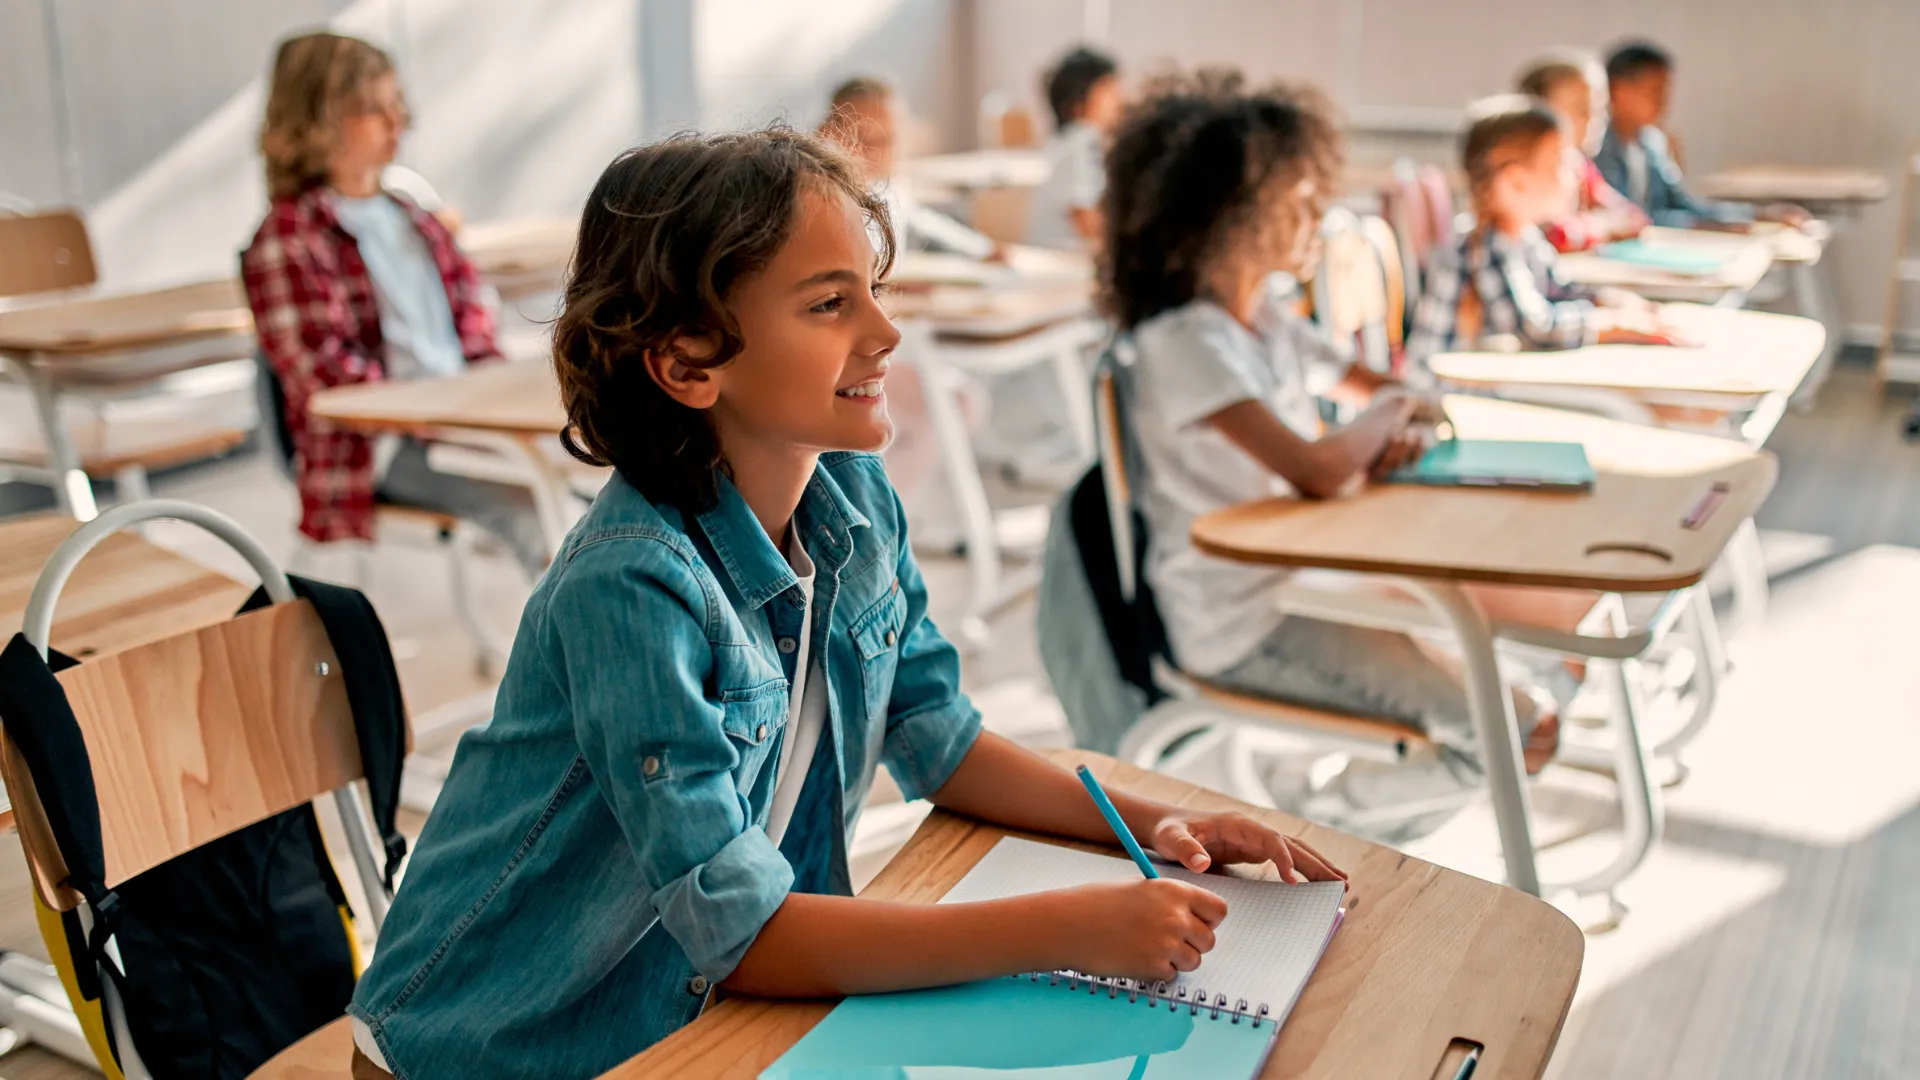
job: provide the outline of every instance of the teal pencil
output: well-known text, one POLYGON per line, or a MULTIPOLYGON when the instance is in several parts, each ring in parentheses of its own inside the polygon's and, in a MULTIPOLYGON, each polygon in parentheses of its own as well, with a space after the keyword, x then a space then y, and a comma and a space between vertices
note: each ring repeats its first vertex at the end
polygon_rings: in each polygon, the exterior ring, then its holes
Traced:
POLYGON ((1077 774, 1099 810, 1119 840, 1146 878, 1159 879, 1159 875, 1127 827, 1112 803, 1097 780, 1084 764, 1077 768, 1077 774))

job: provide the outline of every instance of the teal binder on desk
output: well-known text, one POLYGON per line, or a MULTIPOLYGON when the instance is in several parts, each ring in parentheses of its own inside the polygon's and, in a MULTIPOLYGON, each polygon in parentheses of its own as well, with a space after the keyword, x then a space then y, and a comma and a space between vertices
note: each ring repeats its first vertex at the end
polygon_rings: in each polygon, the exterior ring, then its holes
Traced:
MULTIPOLYGON (((1000 978, 935 989, 848 998, 761 1075, 759 1080, 1074 1080, 1252 1080, 1263 1066, 1275 1040, 1343 917, 1341 882, 1287 884, 1188 871, 1168 864, 1162 875, 1206 888, 1228 901, 1227 915, 1216 929, 1216 945, 1196 969, 1171 982, 1143 983, 1063 972, 1000 978)), ((943 898, 943 903, 979 901, 1095 882, 1140 880, 1140 872, 1130 861, 1014 838, 1004 838, 943 898)))
POLYGON ((1033 1076, 1050 1080, 1169 1080, 1192 1077, 1250 1080, 1258 1074, 1278 1032, 1274 1021, 1196 1005, 1170 1004, 1113 983, 1042 976, 1002 978, 930 990, 849 998, 760 1076, 762 1080, 990 1080, 1033 1076))
POLYGON ((1596 476, 1581 443, 1455 439, 1437 443, 1412 465, 1401 467, 1387 478, 1389 482, 1431 485, 1519 488, 1555 491, 1582 492, 1591 490, 1596 476))
POLYGON ((1731 260, 1726 255, 1680 247, 1673 247, 1651 244, 1634 238, 1603 245, 1597 249, 1597 254, 1610 260, 1686 276, 1709 276, 1717 273, 1731 260))

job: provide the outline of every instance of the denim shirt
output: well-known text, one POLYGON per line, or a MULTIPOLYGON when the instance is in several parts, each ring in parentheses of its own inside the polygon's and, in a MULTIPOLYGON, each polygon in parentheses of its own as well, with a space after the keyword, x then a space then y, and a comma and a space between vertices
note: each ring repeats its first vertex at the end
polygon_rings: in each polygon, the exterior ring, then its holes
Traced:
MULTIPOLYGON (((525 608, 491 723, 464 736, 349 1011, 369 1027, 395 1077, 588 1077, 609 1069, 695 1018, 713 986, 732 972, 794 883, 793 869, 764 831, 788 717, 789 686, 779 642, 800 632, 805 603, 793 572, 731 484, 723 480, 718 506, 695 516, 654 504, 616 475, 569 537, 525 608)), ((822 830, 832 891, 850 893, 846 841, 881 760, 910 799, 942 787, 979 735, 979 715, 959 689, 958 655, 926 616, 926 590, 906 542, 904 515, 877 457, 832 453, 821 458, 793 521, 817 567, 811 648, 827 678, 831 769, 829 792, 841 828, 822 830)))
POLYGON ((1606 182, 1646 212, 1655 225, 1688 228, 1703 221, 1736 224, 1753 221, 1753 209, 1742 204, 1718 201, 1694 194, 1687 186, 1664 133, 1649 124, 1635 138, 1645 158, 1645 186, 1637 190, 1629 161, 1629 148, 1611 126, 1606 130, 1602 145, 1594 160, 1606 182))

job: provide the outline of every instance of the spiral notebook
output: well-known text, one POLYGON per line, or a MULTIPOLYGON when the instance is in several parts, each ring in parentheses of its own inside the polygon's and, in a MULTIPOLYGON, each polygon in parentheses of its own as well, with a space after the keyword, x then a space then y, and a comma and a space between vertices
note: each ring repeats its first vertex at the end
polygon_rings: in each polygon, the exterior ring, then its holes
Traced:
MULTIPOLYGON (((1169 983, 1143 983, 1060 972, 995 979, 938 989, 848 998, 765 1072, 760 1080, 978 1080, 1041 1076, 1051 1080, 1169 1080, 1176 1077, 1252 1078, 1260 1072, 1275 1039, 1342 917, 1343 888, 1339 882, 1292 885, 1193 873, 1162 865, 1161 874, 1209 889, 1226 899, 1229 911, 1200 967, 1169 983)), ((1130 861, 1005 837, 942 900, 947 903, 992 899, 1097 882, 1137 880, 1139 872, 1130 861)))

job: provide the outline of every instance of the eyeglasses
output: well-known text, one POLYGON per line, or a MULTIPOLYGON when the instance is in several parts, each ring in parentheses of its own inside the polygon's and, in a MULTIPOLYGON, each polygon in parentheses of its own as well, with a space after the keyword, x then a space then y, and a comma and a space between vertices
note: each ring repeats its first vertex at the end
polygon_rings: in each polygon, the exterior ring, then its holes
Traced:
POLYGON ((410 126, 412 118, 410 108, 404 100, 397 98, 387 101, 362 101, 347 114, 351 116, 380 116, 390 120, 396 125, 403 128, 410 126))

